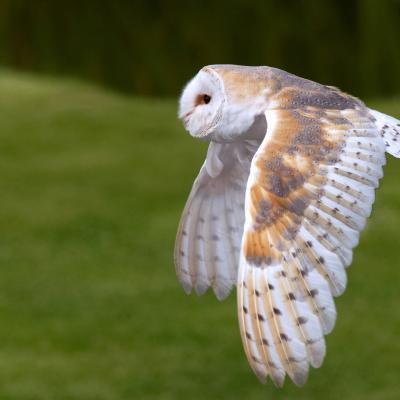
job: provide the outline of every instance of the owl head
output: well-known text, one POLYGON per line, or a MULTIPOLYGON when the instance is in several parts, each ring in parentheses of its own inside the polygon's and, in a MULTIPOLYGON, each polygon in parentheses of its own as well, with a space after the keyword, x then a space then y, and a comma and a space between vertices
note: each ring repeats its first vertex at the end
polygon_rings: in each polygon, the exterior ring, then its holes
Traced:
POLYGON ((227 65, 213 65, 202 68, 192 80, 186 85, 181 96, 179 106, 179 116, 188 132, 194 137, 216 141, 233 141, 239 138, 248 136, 259 130, 265 132, 265 121, 260 123, 260 118, 265 109, 265 81, 263 84, 259 67, 242 67, 227 65))

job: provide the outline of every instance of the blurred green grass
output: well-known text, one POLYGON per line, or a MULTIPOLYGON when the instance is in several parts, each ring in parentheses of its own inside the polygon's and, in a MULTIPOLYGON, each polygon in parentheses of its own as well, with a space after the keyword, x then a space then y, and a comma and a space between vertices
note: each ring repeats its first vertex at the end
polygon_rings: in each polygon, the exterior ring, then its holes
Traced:
MULTIPOLYGON (((287 381, 283 390, 259 384, 246 362, 239 335, 234 294, 221 304, 209 293, 201 298, 185 295, 176 280, 173 264, 173 244, 178 220, 191 185, 204 158, 205 144, 195 141, 185 134, 176 116, 176 101, 128 98, 74 81, 39 78, 0 70, 0 399, 82 399, 86 400, 141 399, 292 399, 400 399, 400 299, 399 295, 400 195, 400 161, 389 159, 371 219, 356 251, 346 294, 337 300, 338 320, 335 330, 327 339, 328 353, 322 368, 311 372, 308 384, 300 390, 287 381)), ((400 101, 390 100, 370 103, 381 111, 400 116, 400 101)))

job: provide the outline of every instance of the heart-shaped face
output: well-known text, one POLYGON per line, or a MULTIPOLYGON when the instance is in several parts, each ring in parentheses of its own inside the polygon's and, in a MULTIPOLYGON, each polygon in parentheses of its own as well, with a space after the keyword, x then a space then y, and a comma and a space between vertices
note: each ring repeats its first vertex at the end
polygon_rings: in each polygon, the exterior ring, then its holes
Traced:
POLYGON ((192 136, 208 140, 221 141, 233 141, 247 133, 252 128, 257 117, 263 113, 266 103, 263 91, 259 87, 265 88, 265 84, 260 86, 260 76, 256 67, 250 67, 245 71, 235 74, 235 70, 222 65, 204 67, 185 87, 180 100, 179 117, 183 122, 185 127, 192 136))

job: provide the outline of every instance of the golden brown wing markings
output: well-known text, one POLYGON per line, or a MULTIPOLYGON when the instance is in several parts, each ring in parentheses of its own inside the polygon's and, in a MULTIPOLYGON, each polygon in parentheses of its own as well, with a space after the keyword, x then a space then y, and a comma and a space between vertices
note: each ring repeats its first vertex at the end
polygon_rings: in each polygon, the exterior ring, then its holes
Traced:
POLYGON ((352 124, 337 113, 329 114, 309 106, 305 110, 275 110, 277 123, 270 139, 263 151, 254 161, 260 173, 250 189, 250 212, 253 223, 252 229, 247 232, 244 239, 244 254, 248 261, 258 266, 275 264, 282 261, 282 241, 288 241, 293 240, 300 226, 305 209, 313 202, 317 201, 322 192, 308 190, 305 183, 314 183, 320 186, 324 178, 317 174, 320 164, 331 164, 336 162, 343 145, 343 137, 329 135, 327 128, 334 126, 337 131, 347 131, 352 124))
POLYGON ((305 383, 309 366, 320 367, 325 355, 324 336, 332 330, 336 319, 336 312, 332 297, 342 293, 346 285, 345 267, 351 262, 351 248, 356 245, 364 217, 368 216, 372 188, 379 177, 380 155, 378 147, 377 133, 366 109, 361 102, 334 89, 277 72, 267 100, 266 113, 268 128, 267 135, 253 159, 246 194, 246 218, 238 285, 239 314, 242 322, 242 338, 250 364, 261 378, 269 375, 279 387, 287 373, 298 386, 305 383), (359 181, 368 185, 364 186, 351 183, 359 181))

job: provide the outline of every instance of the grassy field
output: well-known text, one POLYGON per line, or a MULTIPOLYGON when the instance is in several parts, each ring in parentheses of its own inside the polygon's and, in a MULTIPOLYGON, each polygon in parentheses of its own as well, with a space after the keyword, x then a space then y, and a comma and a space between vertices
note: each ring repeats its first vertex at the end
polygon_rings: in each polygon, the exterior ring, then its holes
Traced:
MULTIPOLYGON (((311 372, 308 384, 301 390, 288 381, 279 391, 271 383, 262 387, 248 367, 240 341, 234 295, 220 304, 210 293, 202 297, 186 296, 176 281, 173 263, 173 243, 178 220, 192 182, 204 158, 205 146, 186 135, 176 117, 176 101, 127 98, 76 82, 32 77, 1 71, 0 79, 0 399, 31 399, 134 400, 217 399, 376 400, 400 398, 400 260, 400 160, 389 159, 371 219, 356 251, 346 294, 337 300, 338 320, 335 330, 327 339, 328 353, 322 368, 311 372)), ((371 102, 376 108, 400 117, 400 102, 393 101, 371 102)))

